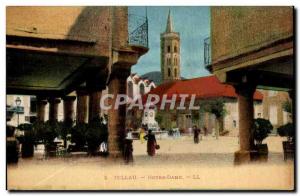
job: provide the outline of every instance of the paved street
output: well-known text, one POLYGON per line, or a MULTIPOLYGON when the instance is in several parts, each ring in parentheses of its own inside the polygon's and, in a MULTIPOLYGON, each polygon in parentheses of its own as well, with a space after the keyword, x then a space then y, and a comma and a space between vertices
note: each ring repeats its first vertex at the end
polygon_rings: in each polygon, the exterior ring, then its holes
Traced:
POLYGON ((233 166, 233 152, 238 149, 238 143, 237 138, 229 137, 221 137, 217 140, 211 137, 204 137, 202 141, 197 145, 193 143, 192 137, 181 137, 183 138, 158 140, 158 142, 161 148, 155 157, 148 157, 146 154, 146 143, 142 144, 138 141, 134 141, 134 164, 124 165, 122 161, 117 161, 100 157, 86 157, 54 158, 46 160, 35 158, 27 160, 21 160, 17 166, 8 166, 7 174, 8 186, 9 189, 86 189, 94 190, 105 189, 270 189, 274 188, 279 189, 292 189, 293 185, 293 163, 283 161, 282 146, 280 137, 269 137, 266 141, 268 144, 270 153, 268 163, 253 163, 248 165, 238 166, 233 166))

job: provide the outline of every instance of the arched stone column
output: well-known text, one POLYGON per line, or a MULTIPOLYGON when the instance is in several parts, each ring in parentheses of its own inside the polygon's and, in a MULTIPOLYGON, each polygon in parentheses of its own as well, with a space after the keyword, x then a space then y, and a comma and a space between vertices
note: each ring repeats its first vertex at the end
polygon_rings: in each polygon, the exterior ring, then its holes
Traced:
POLYGON ((52 120, 58 120, 58 104, 62 101, 59 98, 51 97, 48 99, 49 105, 50 103, 49 108, 49 118, 50 122, 52 120))
POLYGON ((108 148, 110 156, 117 158, 122 157, 122 152, 124 145, 123 141, 125 137, 125 133, 126 111, 126 104, 121 105, 117 108, 119 109, 114 109, 114 107, 116 100, 116 96, 119 94, 126 94, 126 90, 127 86, 126 84, 126 80, 130 73, 130 69, 128 68, 126 69, 119 69, 112 73, 110 77, 109 88, 109 93, 113 95, 113 99, 110 100, 111 109, 109 110, 108 115, 108 125, 109 131, 108 144, 108 148))
POLYGON ((44 122, 45 120, 45 107, 47 103, 47 102, 46 98, 37 96, 37 120, 41 122, 44 122))
POLYGON ((238 103, 239 125, 239 138, 240 150, 235 153, 235 163, 238 164, 246 162, 248 162, 251 160, 250 153, 254 143, 251 132, 251 128, 253 123, 254 113, 253 97, 256 87, 255 85, 248 84, 245 84, 241 85, 235 86, 235 89, 238 96, 238 103))
POLYGON ((86 91, 82 90, 78 90, 76 91, 77 97, 77 110, 76 119, 77 123, 88 123, 88 93, 86 91))
POLYGON ((74 102, 76 98, 76 96, 65 96, 67 97, 63 97, 64 113, 64 121, 73 121, 74 119, 74 102))
POLYGON ((101 110, 100 105, 100 101, 102 93, 102 91, 94 91, 90 93, 89 94, 89 122, 91 122, 94 118, 99 117, 101 110))

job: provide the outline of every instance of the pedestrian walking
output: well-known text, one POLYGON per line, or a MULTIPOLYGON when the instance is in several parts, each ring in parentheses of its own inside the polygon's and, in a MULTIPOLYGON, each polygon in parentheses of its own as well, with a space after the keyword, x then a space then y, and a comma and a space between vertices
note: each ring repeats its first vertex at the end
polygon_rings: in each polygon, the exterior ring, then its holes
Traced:
POLYGON ((153 135, 151 128, 150 130, 149 128, 148 133, 144 138, 146 141, 147 139, 147 152, 149 156, 154 156, 155 154, 156 149, 159 149, 159 145, 157 145, 156 139, 154 133, 153 135))
POLYGON ((199 128, 195 125, 193 126, 194 138, 194 143, 197 144, 199 143, 199 139, 200 129, 197 129, 199 128))
POLYGON ((208 128, 207 130, 206 126, 203 127, 204 133, 204 135, 207 136, 208 132, 208 128))

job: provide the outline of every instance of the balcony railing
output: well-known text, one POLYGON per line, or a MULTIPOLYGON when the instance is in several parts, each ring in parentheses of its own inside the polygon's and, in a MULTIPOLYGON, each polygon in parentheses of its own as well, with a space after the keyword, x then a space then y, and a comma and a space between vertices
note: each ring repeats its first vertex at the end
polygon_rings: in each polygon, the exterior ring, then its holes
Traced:
POLYGON ((204 40, 204 62, 205 66, 207 66, 211 64, 211 50, 210 37, 206 38, 204 40))
POLYGON ((129 32, 128 39, 128 44, 131 45, 138 46, 142 46, 148 48, 148 21, 147 17, 140 16, 133 14, 129 14, 128 17, 128 34, 129 32))

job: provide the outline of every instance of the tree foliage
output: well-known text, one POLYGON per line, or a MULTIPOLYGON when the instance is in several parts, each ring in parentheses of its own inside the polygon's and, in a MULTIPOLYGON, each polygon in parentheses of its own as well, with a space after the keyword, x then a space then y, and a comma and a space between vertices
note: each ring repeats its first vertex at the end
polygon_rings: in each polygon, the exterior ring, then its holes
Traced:
POLYGON ((33 124, 33 129, 36 135, 37 140, 42 140, 44 144, 49 145, 47 144, 52 144, 55 138, 59 136, 59 133, 61 133, 62 126, 61 125, 57 120, 49 120, 45 122, 41 122, 37 121, 33 124))
POLYGON ((252 130, 253 138, 256 142, 257 144, 261 144, 264 139, 266 138, 273 128, 273 127, 270 121, 262 118, 256 118, 258 119, 254 119, 253 126, 252 130))
POLYGON ((158 111, 155 116, 155 119, 159 125, 162 123, 163 118, 162 113, 161 115, 158 111))
POLYGON ((87 126, 89 126, 85 123, 78 123, 72 128, 71 133, 71 142, 75 144, 77 148, 82 148, 86 144, 86 140, 85 136, 87 131, 87 126))
POLYGON ((294 127, 293 123, 288 123, 286 124, 281 126, 277 129, 278 133, 281 137, 288 137, 288 140, 291 141, 294 139, 294 127))
POLYGON ((221 98, 219 99, 204 100, 200 102, 200 111, 202 112, 206 112, 214 114, 217 117, 215 118, 220 118, 225 116, 227 113, 226 109, 225 108, 225 103, 224 99, 221 98))

